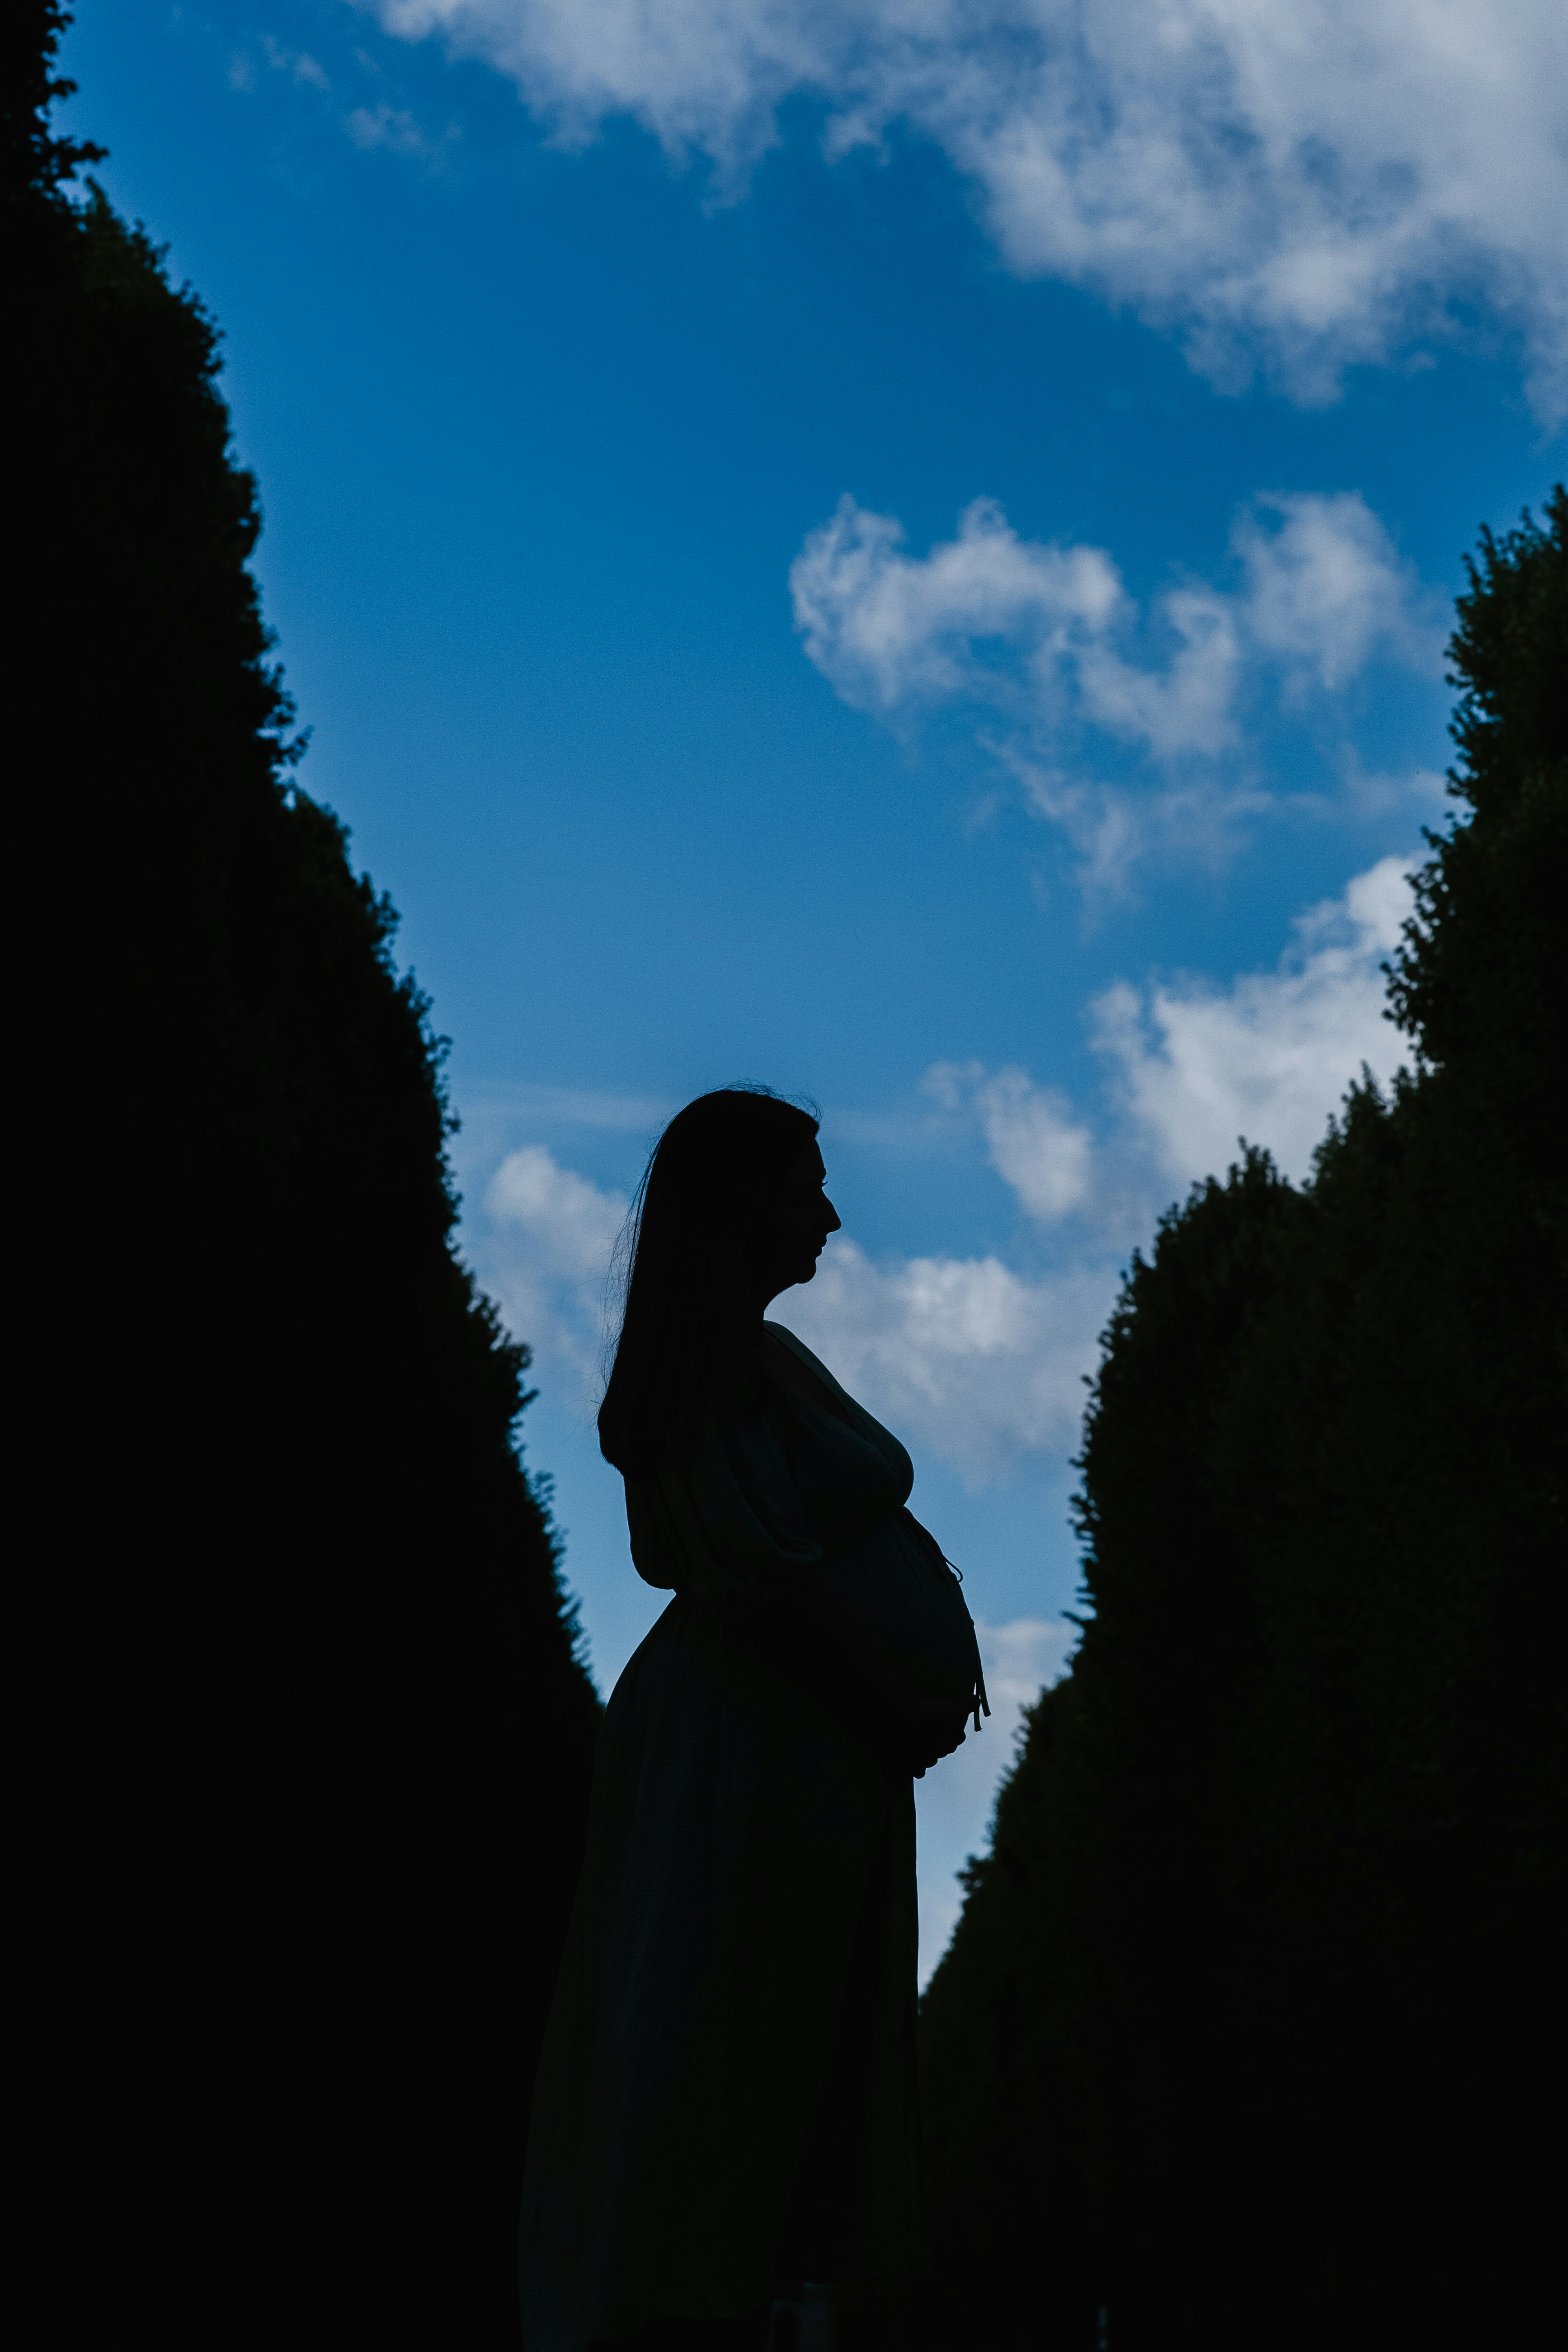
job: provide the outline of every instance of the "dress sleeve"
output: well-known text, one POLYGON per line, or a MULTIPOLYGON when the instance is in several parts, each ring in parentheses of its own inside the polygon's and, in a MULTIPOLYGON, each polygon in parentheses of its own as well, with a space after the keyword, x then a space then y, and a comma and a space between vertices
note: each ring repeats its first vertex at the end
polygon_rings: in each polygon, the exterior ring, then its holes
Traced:
POLYGON ((640 1576, 651 1585, 716 1601, 784 1600, 824 1559, 823 1548, 808 1529, 776 1417, 743 1386, 707 1417, 692 1457, 682 1469, 626 1480, 626 1508, 633 1559, 640 1576))

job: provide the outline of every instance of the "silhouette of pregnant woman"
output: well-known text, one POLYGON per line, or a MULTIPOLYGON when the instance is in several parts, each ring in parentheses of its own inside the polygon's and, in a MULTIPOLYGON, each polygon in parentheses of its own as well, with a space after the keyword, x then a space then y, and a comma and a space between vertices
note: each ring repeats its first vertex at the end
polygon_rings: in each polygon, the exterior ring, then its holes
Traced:
POLYGON ((641 1577, 675 1596, 616 1684, 599 1738, 587 1852, 539 2071, 524 2194, 521 2268, 525 2352, 737 2352, 829 2344, 827 2283, 853 2296, 909 2273, 918 2257, 920 2192, 914 2048, 917 1940, 912 1778, 956 1748, 985 1703, 973 1623, 940 1548, 905 1507, 913 1471, 904 1450, 764 1308, 784 1289, 809 1279, 838 1218, 826 1196, 816 1118, 765 1090, 733 1088, 700 1097, 671 1120, 655 1150, 630 1220, 625 1316, 598 1425, 604 1454, 624 1473, 633 1559, 641 1577))

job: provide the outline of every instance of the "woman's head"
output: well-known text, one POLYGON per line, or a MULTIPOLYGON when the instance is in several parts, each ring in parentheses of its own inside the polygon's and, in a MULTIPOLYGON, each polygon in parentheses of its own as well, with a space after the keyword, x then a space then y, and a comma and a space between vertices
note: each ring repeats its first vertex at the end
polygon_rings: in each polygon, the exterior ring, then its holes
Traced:
POLYGON ((602 1450, 622 1470, 642 1470, 678 1459, 696 1432, 713 1371, 780 1289, 812 1278, 823 1243, 839 1221, 825 1195, 816 1117, 763 1088, 733 1087, 701 1096, 672 1118, 655 1148, 621 1243, 626 1285, 623 1321, 599 1421, 602 1450))

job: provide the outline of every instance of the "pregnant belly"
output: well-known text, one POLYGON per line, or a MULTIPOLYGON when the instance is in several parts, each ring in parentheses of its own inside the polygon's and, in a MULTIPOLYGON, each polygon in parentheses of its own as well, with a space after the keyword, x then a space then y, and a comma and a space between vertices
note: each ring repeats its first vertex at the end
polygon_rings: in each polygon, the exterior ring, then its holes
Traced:
POLYGON ((981 1667, 974 1630, 956 1576, 947 1566, 932 1536, 905 1509, 830 1543, 826 1565, 841 1606, 860 1630, 860 1639, 878 1662, 879 1677, 909 1698, 964 1707, 972 1702, 981 1667))

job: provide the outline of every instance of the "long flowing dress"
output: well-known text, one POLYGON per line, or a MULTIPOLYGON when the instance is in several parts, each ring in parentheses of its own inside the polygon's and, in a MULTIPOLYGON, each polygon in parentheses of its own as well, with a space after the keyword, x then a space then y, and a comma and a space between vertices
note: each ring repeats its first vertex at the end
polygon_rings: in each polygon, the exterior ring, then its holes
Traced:
POLYGON ((771 1323, 721 1393, 685 1469, 626 1482, 632 1555, 641 1577, 675 1595, 616 1684, 599 1738, 587 1853, 538 2074, 523 2205, 521 2250, 524 2352, 575 2352, 664 2318, 716 2319, 752 2312, 786 2278, 863 2281, 907 2272, 918 2259, 920 2194, 914 2045, 917 1935, 910 1700, 970 1708, 984 1702, 973 1623, 938 1546, 904 1507, 913 1481, 909 1454, 788 1331, 771 1323))

